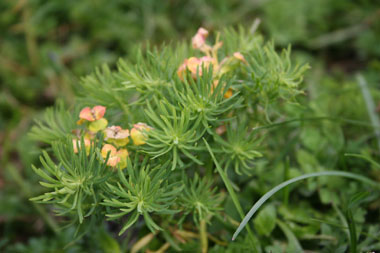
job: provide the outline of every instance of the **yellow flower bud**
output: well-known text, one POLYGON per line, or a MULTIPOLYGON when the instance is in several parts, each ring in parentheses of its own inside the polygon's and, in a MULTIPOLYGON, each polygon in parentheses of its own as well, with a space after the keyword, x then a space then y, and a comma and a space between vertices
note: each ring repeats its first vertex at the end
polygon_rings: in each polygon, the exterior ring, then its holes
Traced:
POLYGON ((133 141, 134 145, 141 145, 145 144, 148 137, 146 132, 151 131, 153 128, 144 123, 136 123, 138 124, 134 124, 134 126, 131 130, 131 137, 133 141))

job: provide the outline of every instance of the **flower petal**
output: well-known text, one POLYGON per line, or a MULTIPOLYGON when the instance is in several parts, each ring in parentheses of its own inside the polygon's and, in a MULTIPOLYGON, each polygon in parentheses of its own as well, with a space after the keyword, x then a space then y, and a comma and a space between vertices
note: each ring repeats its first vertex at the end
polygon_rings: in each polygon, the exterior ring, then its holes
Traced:
POLYGON ((110 156, 107 162, 107 166, 108 165, 112 167, 116 167, 116 165, 120 162, 121 158, 117 156, 112 156, 111 158, 110 156))
POLYGON ((103 118, 104 115, 106 111, 106 107, 98 105, 98 106, 93 107, 92 111, 95 116, 95 120, 99 120, 99 119, 103 118))
POLYGON ((108 152, 110 152, 110 157, 116 155, 117 151, 116 149, 113 145, 109 144, 105 144, 102 149, 101 152, 102 157, 105 158, 107 157, 108 152))
POLYGON ((89 121, 94 121, 95 119, 93 113, 92 115, 92 111, 90 107, 86 107, 82 109, 79 115, 80 119, 83 119, 89 121))

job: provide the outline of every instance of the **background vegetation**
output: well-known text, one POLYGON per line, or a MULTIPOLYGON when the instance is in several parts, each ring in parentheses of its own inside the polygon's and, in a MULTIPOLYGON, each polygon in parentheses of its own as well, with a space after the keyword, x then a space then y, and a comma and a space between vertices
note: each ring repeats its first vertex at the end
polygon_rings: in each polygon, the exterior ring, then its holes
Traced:
MULTIPOLYGON (((303 62, 309 62, 312 68, 306 74, 303 86, 305 94, 298 97, 301 106, 288 105, 277 109, 286 121, 297 118, 301 120, 271 128, 267 150, 271 150, 256 166, 252 177, 234 178, 240 188, 239 199, 245 211, 264 193, 287 179, 307 173, 328 170, 342 170, 354 172, 380 181, 379 166, 380 136, 375 134, 379 127, 375 127, 380 108, 375 111, 370 108, 371 100, 376 108, 380 103, 380 3, 375 0, 348 1, 344 0, 289 0, 231 1, 227 0, 203 1, 157 1, 87 0, 79 1, 5 0, 0 2, 0 219, 0 251, 13 252, 82 252, 90 247, 101 252, 116 243, 106 231, 100 231, 91 242, 82 241, 62 250, 71 240, 72 231, 68 230, 56 236, 51 232, 56 224, 48 209, 30 202, 29 198, 44 192, 38 185, 38 178, 31 169, 31 164, 39 164, 39 143, 30 140, 27 134, 34 120, 40 117, 45 108, 54 104, 58 97, 70 105, 74 103, 73 94, 78 92, 79 78, 92 72, 98 66, 107 62, 113 69, 119 57, 130 58, 138 45, 170 43, 189 39, 201 25, 213 31, 229 26, 243 25, 249 29, 257 18, 262 22, 257 30, 280 46, 292 45, 293 57, 303 62), (362 157, 346 156, 359 153, 362 157)), ((265 251, 280 252, 285 250, 292 252, 300 248, 336 252, 349 251, 351 241, 349 224, 356 224, 356 249, 364 251, 380 249, 379 197, 377 192, 361 183, 331 177, 308 180, 276 195, 256 216, 254 224, 265 251)), ((244 242, 230 243, 230 235, 226 234, 221 244, 215 244, 211 251, 244 252, 244 242)), ((231 201, 228 197, 223 206, 236 221, 240 220, 231 201)), ((138 238, 119 237, 118 241, 123 248, 129 248, 138 238)))

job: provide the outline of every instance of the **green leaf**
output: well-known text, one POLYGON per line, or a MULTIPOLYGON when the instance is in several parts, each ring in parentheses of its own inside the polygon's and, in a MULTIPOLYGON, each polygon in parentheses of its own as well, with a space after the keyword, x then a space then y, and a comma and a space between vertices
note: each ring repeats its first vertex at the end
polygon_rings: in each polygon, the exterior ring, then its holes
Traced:
POLYGON ((287 225, 287 224, 279 220, 277 220, 277 222, 279 226, 284 233, 287 238, 289 244, 286 252, 293 253, 300 253, 304 252, 302 248, 300 243, 297 238, 292 231, 287 225))
POLYGON ((139 216, 138 212, 136 210, 130 217, 128 221, 123 227, 119 233, 119 237, 122 234, 131 226, 136 222, 139 216))
POLYGON ((339 203, 340 202, 339 198, 336 193, 331 191, 330 189, 322 188, 319 191, 319 195, 320 199, 323 204, 329 204, 333 202, 335 203, 339 203))
POLYGON ((102 230, 99 234, 97 238, 97 239, 99 242, 100 246, 102 249, 104 253, 120 253, 122 252, 119 245, 117 241, 104 230, 102 230))
POLYGON ((262 235, 269 236, 274 229, 276 225, 276 219, 277 215, 275 207, 272 205, 268 205, 262 209, 254 220, 255 227, 258 233, 262 235))

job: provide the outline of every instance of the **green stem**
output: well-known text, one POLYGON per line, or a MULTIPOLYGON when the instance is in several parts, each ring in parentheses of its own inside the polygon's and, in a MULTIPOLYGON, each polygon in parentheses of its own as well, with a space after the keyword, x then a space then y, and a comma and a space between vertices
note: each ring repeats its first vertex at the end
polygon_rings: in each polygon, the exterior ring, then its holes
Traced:
POLYGON ((207 229, 207 225, 205 219, 204 219, 200 221, 200 231, 201 248, 201 252, 203 253, 207 253, 208 251, 208 246, 207 229))
MULTIPOLYGON (((242 219, 243 217, 244 219, 244 212, 241 206, 237 196, 227 175, 224 171, 220 166, 215 157, 207 141, 203 137, 203 141, 204 141, 209 152, 214 162, 218 172, 222 179, 227 189, 238 212, 242 219)), ((250 242, 252 243, 256 240, 249 226, 247 226, 247 230, 250 237, 250 242)), ((252 248, 256 249, 256 246, 252 248)))
MULTIPOLYGON (((289 157, 286 157, 286 159, 284 167, 284 181, 288 180, 289 178, 289 166, 290 162, 289 161, 289 157)), ((284 191, 284 195, 283 198, 284 196, 283 202, 286 207, 288 205, 289 195, 289 187, 285 187, 284 191)))

